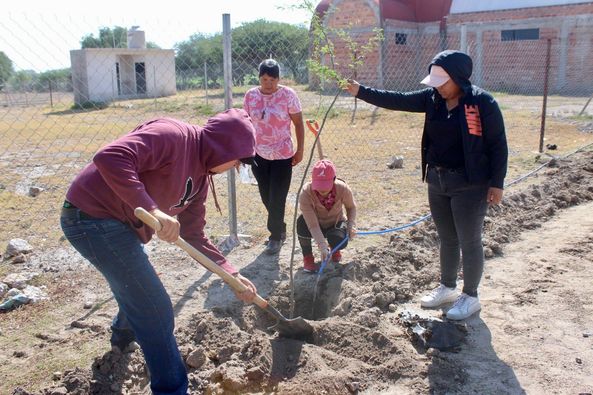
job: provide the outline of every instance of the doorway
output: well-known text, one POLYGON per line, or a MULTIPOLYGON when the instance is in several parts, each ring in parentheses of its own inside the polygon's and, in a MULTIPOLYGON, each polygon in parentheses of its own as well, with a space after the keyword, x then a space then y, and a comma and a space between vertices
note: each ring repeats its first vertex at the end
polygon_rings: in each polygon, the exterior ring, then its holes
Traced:
POLYGON ((145 63, 143 62, 136 62, 135 65, 136 87, 136 93, 139 94, 145 94, 146 92, 147 85, 146 80, 146 72, 145 63))

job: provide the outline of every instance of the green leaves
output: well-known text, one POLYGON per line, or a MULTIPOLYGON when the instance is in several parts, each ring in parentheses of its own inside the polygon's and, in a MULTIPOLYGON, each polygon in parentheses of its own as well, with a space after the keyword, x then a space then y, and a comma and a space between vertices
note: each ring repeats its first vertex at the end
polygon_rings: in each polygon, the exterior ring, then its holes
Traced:
POLYGON ((95 37, 92 33, 85 36, 81 39, 81 48, 127 48, 127 29, 120 26, 114 26, 113 28, 105 27, 100 28, 98 37, 95 37))
POLYGON ((3 51, 0 51, 0 89, 1 91, 5 83, 10 77, 13 74, 14 70, 12 61, 9 58, 3 51))
POLYGON ((355 26, 351 23, 345 28, 333 28, 323 22, 329 19, 338 11, 337 7, 332 6, 321 16, 313 10, 311 27, 312 39, 312 53, 309 62, 310 70, 315 72, 320 79, 334 81, 341 87, 345 85, 348 78, 355 78, 358 70, 362 67, 368 54, 378 50, 383 37, 382 29, 374 28, 371 34, 365 33, 355 33, 355 26), (342 50, 338 54, 336 51, 337 46, 342 50))
MULTIPOLYGON (((307 67, 306 63, 309 41, 308 30, 303 26, 267 21, 262 19, 244 24, 232 30, 232 52, 233 78, 235 85, 254 84, 253 74, 257 74, 257 66, 263 60, 271 57, 277 60, 282 66, 282 78, 292 78, 299 84, 307 81, 307 67)), ((209 80, 214 80, 223 70, 215 70, 214 65, 219 65, 223 63, 222 44, 222 34, 218 33, 210 36, 199 34, 192 35, 189 40, 176 44, 176 66, 178 71, 187 70, 202 70, 204 63, 208 64, 209 80)))
MULTIPOLYGON (((91 33, 84 36, 80 41, 82 49, 89 48, 127 48, 127 35, 128 29, 120 26, 114 26, 113 28, 105 27, 100 28, 99 31, 98 37, 96 37, 91 33)), ((160 48, 155 43, 151 42, 146 43, 147 48, 160 48)))

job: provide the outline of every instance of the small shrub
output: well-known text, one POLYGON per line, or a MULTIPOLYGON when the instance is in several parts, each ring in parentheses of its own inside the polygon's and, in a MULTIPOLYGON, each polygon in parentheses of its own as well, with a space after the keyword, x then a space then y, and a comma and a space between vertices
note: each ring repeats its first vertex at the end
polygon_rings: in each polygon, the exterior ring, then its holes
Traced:
POLYGON ((209 104, 200 103, 193 106, 193 109, 197 114, 207 116, 211 116, 215 114, 216 112, 213 107, 209 104))
POLYGON ((71 109, 76 110, 99 110, 107 108, 110 104, 107 102, 93 101, 85 101, 87 102, 79 103, 75 103, 71 108, 71 109))

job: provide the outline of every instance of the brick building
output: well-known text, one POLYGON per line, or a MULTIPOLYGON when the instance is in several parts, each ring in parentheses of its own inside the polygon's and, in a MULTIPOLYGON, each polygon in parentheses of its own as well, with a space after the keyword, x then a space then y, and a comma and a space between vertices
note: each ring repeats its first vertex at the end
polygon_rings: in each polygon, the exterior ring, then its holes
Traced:
MULTIPOLYGON (((426 73, 431 58, 442 49, 460 49, 470 54, 474 61, 473 83, 487 89, 515 93, 540 94, 543 90, 548 44, 550 48, 549 90, 553 93, 577 95, 590 95, 593 91, 593 1, 563 0, 375 0, 322 0, 315 9, 327 28, 344 30, 362 46, 373 35, 372 28, 383 28, 384 39, 379 49, 366 56, 364 66, 357 71, 356 78, 363 83, 393 89, 416 89, 426 73)), ((337 69, 348 76, 349 55, 344 42, 334 36, 337 69)))

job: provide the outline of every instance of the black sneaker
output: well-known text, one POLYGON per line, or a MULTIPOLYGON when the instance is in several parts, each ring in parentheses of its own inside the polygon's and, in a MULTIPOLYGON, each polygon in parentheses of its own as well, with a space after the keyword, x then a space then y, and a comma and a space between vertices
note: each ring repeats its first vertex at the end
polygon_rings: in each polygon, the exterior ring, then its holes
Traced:
POLYGON ((269 239, 268 242, 264 251, 268 254, 271 255, 277 254, 280 250, 283 243, 279 240, 275 240, 269 239))
POLYGON ((112 344, 111 351, 116 354, 124 354, 131 353, 140 348, 138 344, 134 341, 132 341, 125 345, 118 345, 112 344))

